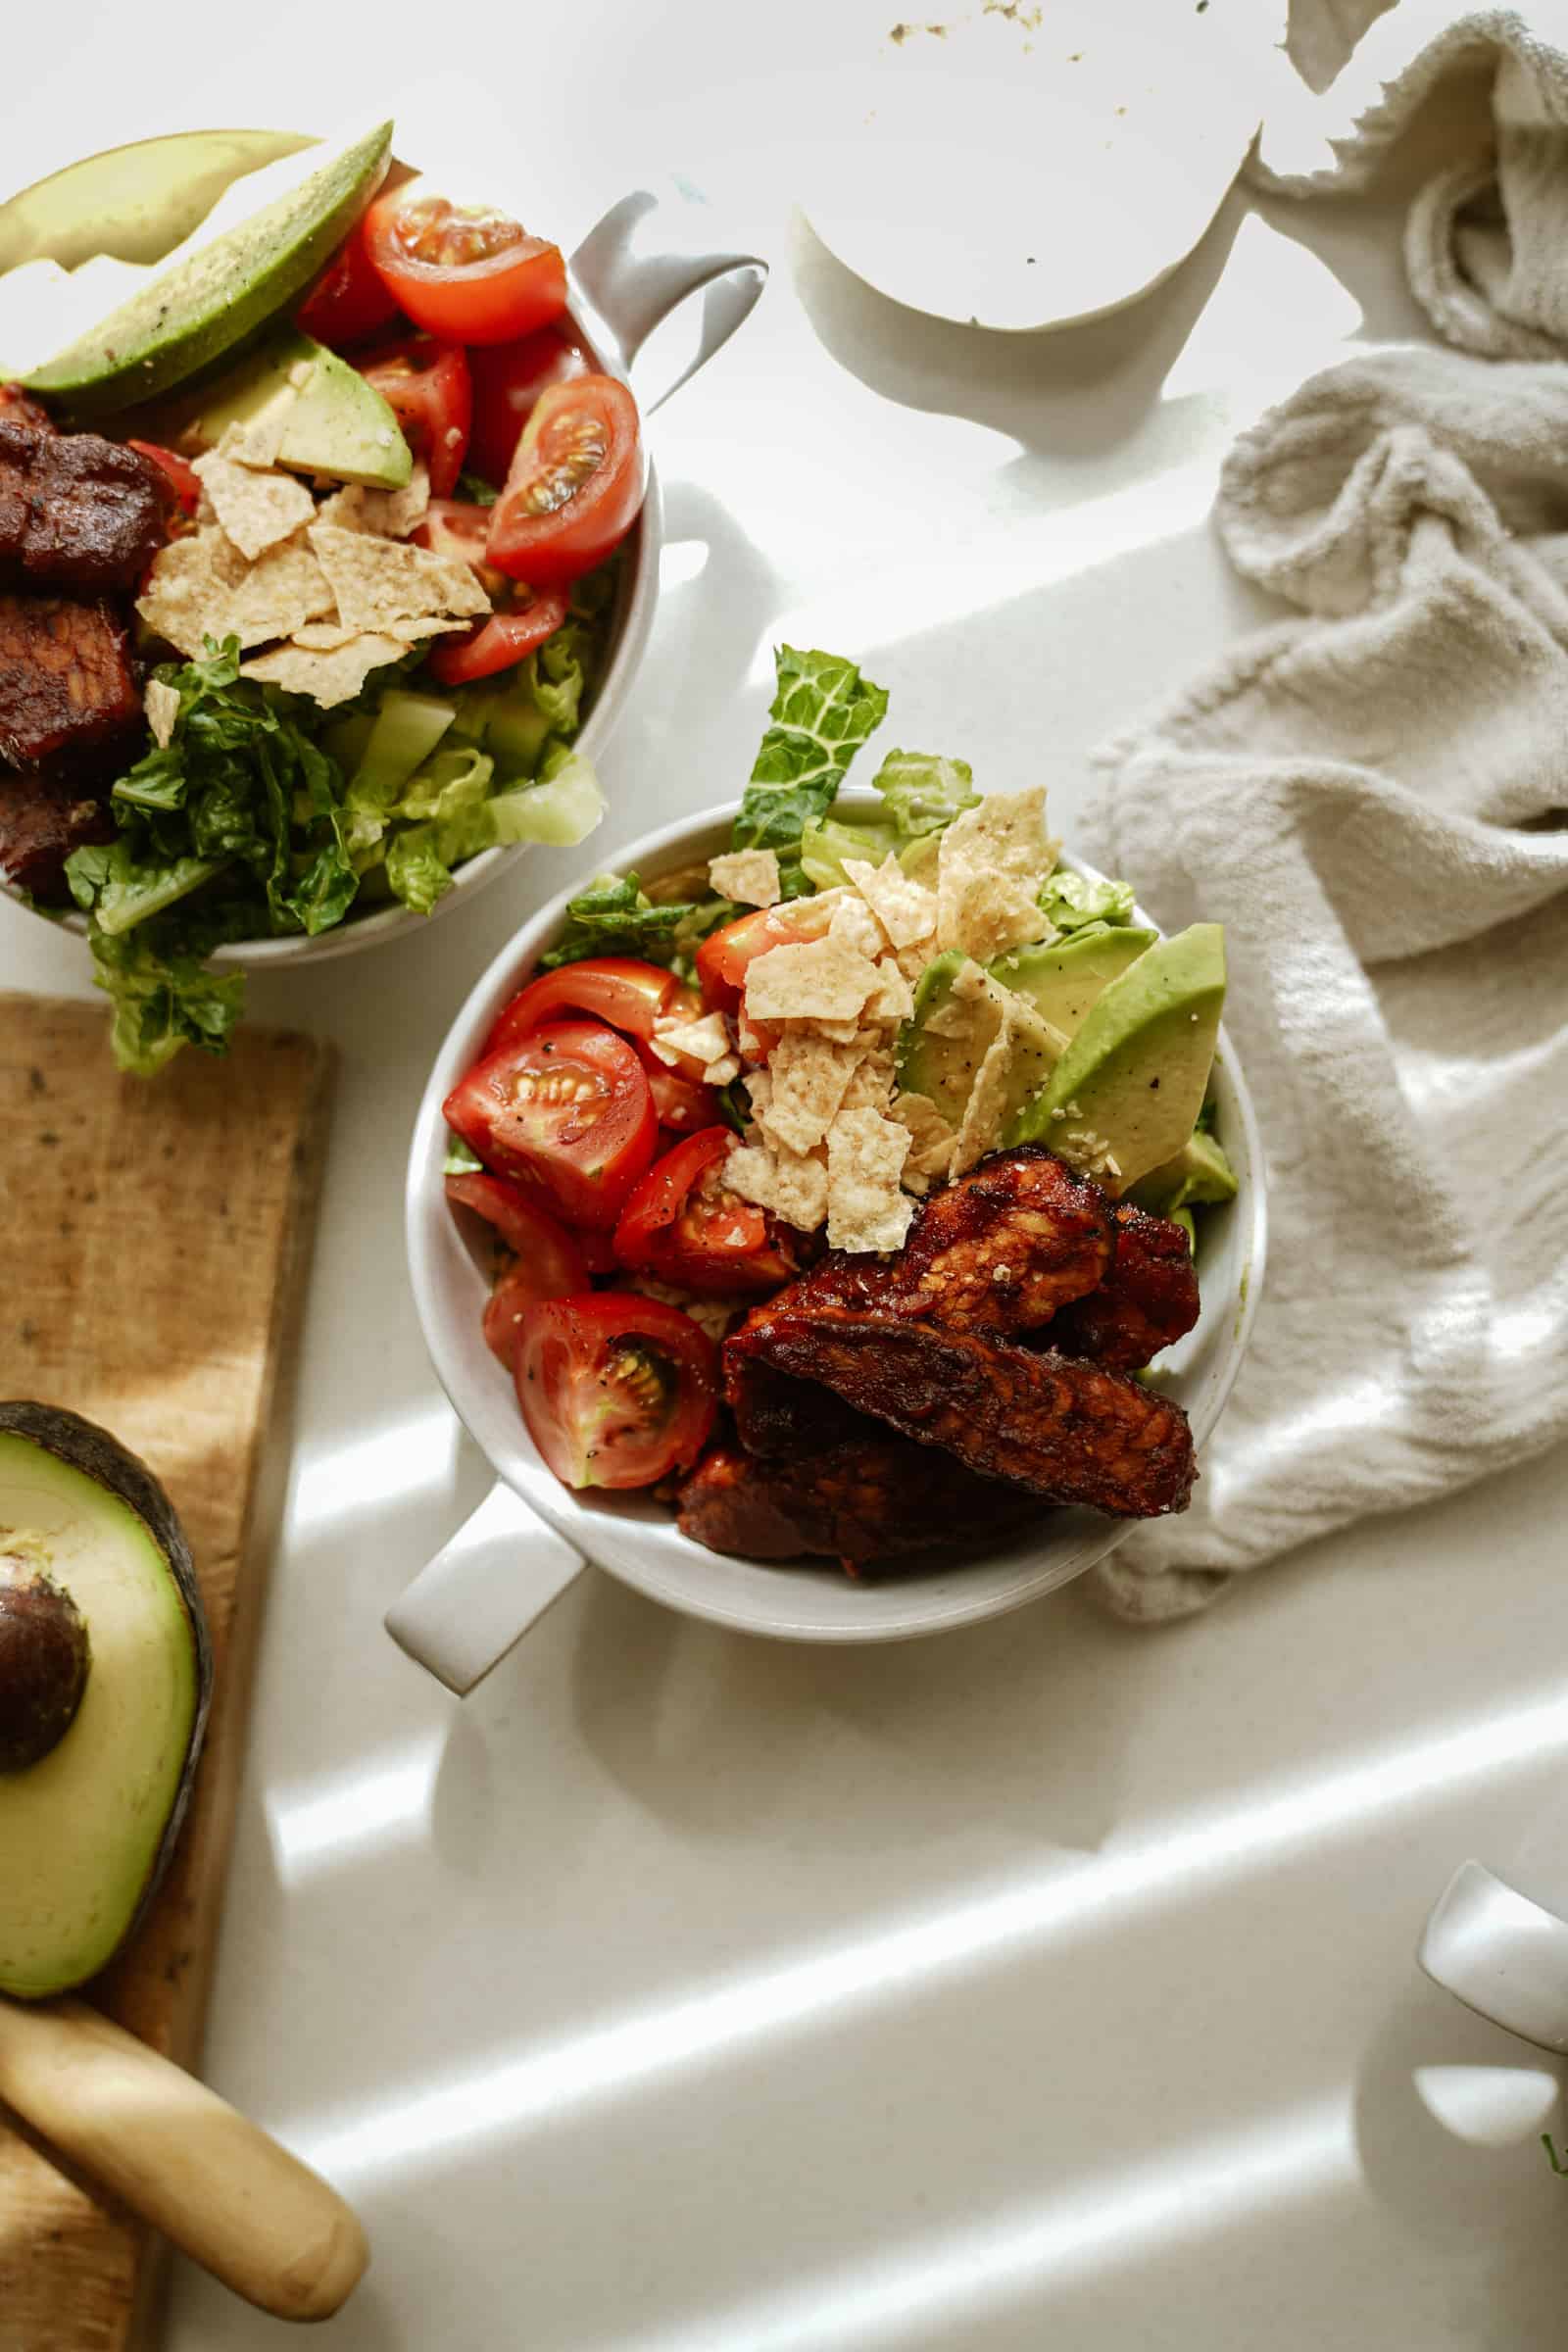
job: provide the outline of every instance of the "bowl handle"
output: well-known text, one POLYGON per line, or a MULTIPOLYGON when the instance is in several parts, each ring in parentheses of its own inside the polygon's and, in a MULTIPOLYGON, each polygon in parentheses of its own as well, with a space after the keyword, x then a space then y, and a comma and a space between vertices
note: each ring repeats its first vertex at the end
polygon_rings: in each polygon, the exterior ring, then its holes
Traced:
MULTIPOLYGON (((619 199, 602 218, 571 256, 571 272, 591 305, 613 333, 628 369, 647 337, 691 294, 705 292, 700 347, 679 375, 643 406, 645 416, 658 408, 713 355, 747 318, 760 296, 768 271, 767 262, 754 255, 690 250, 689 220, 676 208, 676 202, 643 188, 619 199)), ((675 183, 679 202, 695 212, 705 201, 682 183, 675 183)))
POLYGON ((499 1481, 455 1537, 421 1571, 384 1617, 385 1628, 401 1648, 457 1695, 466 1697, 585 1569, 586 1559, 550 1529, 505 1483, 499 1481))

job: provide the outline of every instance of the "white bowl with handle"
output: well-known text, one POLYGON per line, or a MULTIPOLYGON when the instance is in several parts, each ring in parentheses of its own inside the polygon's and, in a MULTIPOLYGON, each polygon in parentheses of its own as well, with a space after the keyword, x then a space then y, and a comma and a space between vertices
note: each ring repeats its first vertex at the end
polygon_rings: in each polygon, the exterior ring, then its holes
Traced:
MULTIPOLYGON (((669 1510, 646 1494, 568 1491, 544 1464, 521 1419, 513 1383, 481 1335, 488 1272, 444 1196, 445 1098, 477 1054, 494 1019, 564 927, 570 889, 546 906, 491 962, 452 1025, 431 1072, 416 1119, 407 1180, 406 1234, 415 1299, 433 1365, 460 1417, 494 1468, 497 1483, 484 1502, 409 1589, 385 1620, 394 1640, 454 1691, 469 1690, 591 1561, 666 1605, 739 1631, 784 1639, 840 1643, 890 1641, 938 1632, 1004 1613, 1056 1589, 1103 1558, 1137 1525, 1079 1508, 1049 1508, 1019 1534, 967 1552, 958 1547, 880 1580, 853 1581, 830 1561, 781 1567, 714 1552, 683 1536, 669 1510)), ((1200 1219, 1198 1264, 1202 1301, 1199 1325, 1160 1359, 1160 1385, 1187 1410, 1200 1458, 1242 1364, 1261 1286, 1266 1246, 1265 1164, 1250 1099, 1234 1052, 1222 1028, 1212 1081, 1217 1132, 1239 1180, 1237 1198, 1200 1219)), ((728 804, 646 836, 616 860, 647 882, 701 861, 728 847, 734 808, 728 804)), ((840 802, 850 816, 872 817, 880 806, 869 792, 845 792, 840 802)), ((1066 856, 1061 862, 1093 880, 1096 870, 1066 856)))
MULTIPOLYGON (((232 181, 313 144, 298 134, 245 130, 174 134, 105 152, 65 168, 0 205, 0 270, 45 257, 74 269, 106 249, 124 260, 153 263, 181 242, 232 181)), ((647 338, 688 298, 703 294, 700 336, 684 371, 642 411, 646 419, 726 342, 760 299, 768 267, 760 257, 710 248, 704 201, 682 181, 665 196, 640 189, 619 199, 569 257, 567 318, 601 369, 630 384, 629 371, 647 338)), ((662 543, 662 511, 657 471, 651 456, 643 510, 625 545, 608 663, 574 746, 592 761, 604 751, 622 713, 654 621, 662 543)), ((482 852, 454 868, 453 884, 426 916, 397 904, 378 907, 318 934, 260 937, 220 947, 209 959, 216 968, 266 970, 356 953, 466 905, 474 891, 526 854, 528 843, 482 852)), ((486 169, 484 194, 499 205, 514 201, 501 166, 486 169)), ((87 916, 74 910, 47 917, 85 937, 87 916)))

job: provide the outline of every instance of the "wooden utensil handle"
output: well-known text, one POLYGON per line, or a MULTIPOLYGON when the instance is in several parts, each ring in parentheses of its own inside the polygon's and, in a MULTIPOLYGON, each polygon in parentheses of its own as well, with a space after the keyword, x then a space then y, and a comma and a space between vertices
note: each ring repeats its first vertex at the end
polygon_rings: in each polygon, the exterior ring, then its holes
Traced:
POLYGON ((95 2011, 73 1999, 28 2006, 0 1999, 0 2098, 86 2175, 101 2183, 241 2296, 282 2320, 324 2320, 340 2307, 367 2268, 368 2247, 357 2216, 325 2181, 208 2088, 95 2011))

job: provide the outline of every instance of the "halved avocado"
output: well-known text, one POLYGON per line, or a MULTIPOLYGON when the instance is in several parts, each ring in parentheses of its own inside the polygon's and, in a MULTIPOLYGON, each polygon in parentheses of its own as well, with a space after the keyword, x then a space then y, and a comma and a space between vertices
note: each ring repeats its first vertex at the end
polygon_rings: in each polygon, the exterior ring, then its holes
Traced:
POLYGON ((211 1651, 190 1550, 168 1497, 147 1467, 104 1430, 71 1412, 29 1401, 0 1406, 0 1992, 36 1999, 64 1991, 97 1975, 133 1932, 168 1861, 189 1799, 212 1691, 211 1651))
POLYGON ((175 257, 103 319, 24 379, 28 388, 56 399, 75 416, 101 416, 157 397, 236 346, 304 291, 360 213, 386 169, 393 126, 388 121, 329 157, 301 183, 229 229, 175 257))

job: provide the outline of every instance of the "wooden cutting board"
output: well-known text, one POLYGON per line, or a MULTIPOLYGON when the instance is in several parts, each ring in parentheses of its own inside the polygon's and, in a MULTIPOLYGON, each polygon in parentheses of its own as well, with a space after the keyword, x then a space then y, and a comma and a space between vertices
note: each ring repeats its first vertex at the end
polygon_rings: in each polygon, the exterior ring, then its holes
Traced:
MULTIPOLYGON (((137 1939, 87 1995, 160 2050, 189 2065, 198 2054, 241 1763, 264 1584, 286 1482, 287 1389, 325 1139, 330 1050, 299 1034, 242 1030, 226 1061, 186 1051, 154 1082, 121 1078, 111 1064, 105 1008, 89 1004, 0 995, 0 1396, 64 1404, 105 1425, 147 1461, 169 1490, 194 1551, 215 1650, 214 1699, 196 1791, 176 1857, 137 1939)), ((158 2307, 162 2244, 125 2217, 100 2208, 39 2154, 0 2107, 0 2352, 135 2352, 149 2343, 158 2307)))

